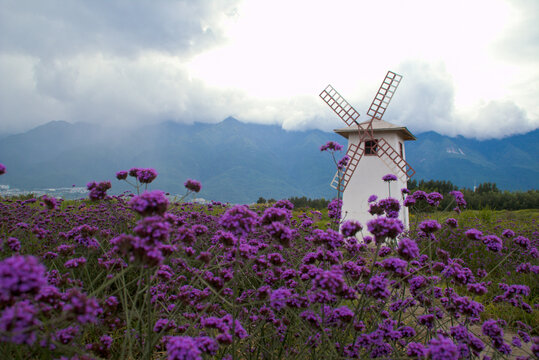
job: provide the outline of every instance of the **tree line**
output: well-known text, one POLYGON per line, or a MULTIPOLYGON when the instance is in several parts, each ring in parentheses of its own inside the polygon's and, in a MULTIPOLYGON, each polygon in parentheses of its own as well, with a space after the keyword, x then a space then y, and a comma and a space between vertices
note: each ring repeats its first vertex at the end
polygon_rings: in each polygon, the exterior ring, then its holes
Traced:
POLYGON ((408 180, 408 188, 412 193, 416 190, 421 190, 427 192, 437 192, 445 196, 439 208, 444 209, 452 206, 453 199, 449 192, 457 190, 462 192, 467 203, 467 209, 474 210, 479 210, 487 208, 494 210, 510 210, 533 209, 539 209, 539 190, 517 191, 503 191, 499 189, 495 183, 487 182, 479 184, 475 189, 464 188, 460 188, 448 181, 442 180, 414 180, 408 180))
MULTIPOLYGON (((304 208, 310 208, 320 210, 326 209, 330 201, 323 198, 315 199, 308 198, 304 196, 300 197, 291 197, 287 199, 293 204, 295 209, 304 208)), ((261 197, 257 200, 257 204, 265 204, 269 203, 270 204, 276 202, 275 198, 266 200, 265 198, 261 197)))
MULTIPOLYGON (((499 189, 495 183, 487 182, 479 184, 475 189, 464 188, 460 188, 449 181, 443 180, 417 180, 413 179, 408 181, 408 189, 412 192, 419 190, 427 192, 437 192, 443 195, 443 199, 440 204, 439 209, 444 210, 444 209, 451 210, 454 205, 453 198, 450 194, 451 191, 457 190, 462 192, 467 203, 467 209, 474 210, 479 210, 487 208, 494 210, 508 210, 539 209, 539 190, 517 191, 503 191, 499 189)), ((311 208, 320 210, 325 209, 330 201, 323 198, 317 199, 313 199, 304 197, 290 197, 288 200, 294 204, 295 208, 311 208)), ((276 201, 275 199, 267 199, 260 197, 257 202, 259 204, 272 203, 276 201)))

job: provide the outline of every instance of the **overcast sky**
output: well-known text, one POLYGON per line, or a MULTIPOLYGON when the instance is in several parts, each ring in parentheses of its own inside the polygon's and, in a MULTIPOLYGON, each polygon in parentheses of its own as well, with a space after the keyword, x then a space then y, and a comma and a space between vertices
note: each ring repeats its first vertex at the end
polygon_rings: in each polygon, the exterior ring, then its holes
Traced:
POLYGON ((321 0, 199 0, 169 1, 101 0, 0 0, 0 134, 20 132, 53 120, 131 125, 172 120, 179 122, 218 122, 231 115, 242 121, 282 125, 286 129, 330 129, 345 126, 317 95, 330 83, 367 119, 366 112, 388 69, 403 75, 403 79, 384 117, 387 121, 404 125, 414 132, 433 130, 444 134, 491 138, 526 132, 539 127, 539 0, 379 0, 321 0))

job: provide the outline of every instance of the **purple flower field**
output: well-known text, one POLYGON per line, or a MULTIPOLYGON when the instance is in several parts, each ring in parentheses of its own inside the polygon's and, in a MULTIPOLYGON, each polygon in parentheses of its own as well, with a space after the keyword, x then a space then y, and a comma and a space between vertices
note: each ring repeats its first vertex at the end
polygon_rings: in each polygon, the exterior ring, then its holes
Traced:
MULTIPOLYGON (((407 232, 395 215, 404 204, 428 203, 435 211, 440 194, 417 192, 400 199, 371 199, 373 219, 364 225, 353 221, 340 223, 340 201, 331 202, 328 213, 297 210, 285 199, 268 206, 229 205, 216 202, 205 205, 174 201, 158 190, 147 190, 137 195, 108 196, 109 182, 91 182, 89 199, 70 201, 49 198, 0 199, 0 353, 7 359, 346 359, 447 359, 504 358, 533 359, 539 355, 538 262, 539 235, 536 222, 484 224, 466 216, 465 200, 456 193, 457 207, 451 218, 418 217, 407 232)), ((134 169, 117 173, 117 180, 127 181, 127 174, 135 178, 137 192, 156 179, 155 169, 134 169)), ((186 181, 187 195, 202 190, 196 179, 186 181)))

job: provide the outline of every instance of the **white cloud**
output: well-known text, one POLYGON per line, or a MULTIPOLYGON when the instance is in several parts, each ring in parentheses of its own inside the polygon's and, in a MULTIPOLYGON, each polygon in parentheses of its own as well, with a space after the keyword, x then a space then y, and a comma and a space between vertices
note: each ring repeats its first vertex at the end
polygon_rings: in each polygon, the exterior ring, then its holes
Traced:
POLYGON ((332 2, 311 0, 259 2, 254 0, 129 2, 115 1, 53 1, 3 2, 0 14, 0 113, 0 133, 22 131, 51 120, 106 122, 127 125, 168 120, 217 122, 231 115, 243 121, 278 124, 287 129, 319 128, 327 130, 344 125, 317 96, 329 82, 363 115, 366 111, 387 70, 392 69, 405 76, 386 115, 387 120, 403 124, 415 131, 433 130, 450 135, 461 134, 487 138, 527 131, 539 127, 539 111, 536 105, 539 89, 539 69, 536 65, 539 41, 536 23, 538 6, 535 1, 515 0, 442 1, 422 0, 373 2, 336 0, 332 2))

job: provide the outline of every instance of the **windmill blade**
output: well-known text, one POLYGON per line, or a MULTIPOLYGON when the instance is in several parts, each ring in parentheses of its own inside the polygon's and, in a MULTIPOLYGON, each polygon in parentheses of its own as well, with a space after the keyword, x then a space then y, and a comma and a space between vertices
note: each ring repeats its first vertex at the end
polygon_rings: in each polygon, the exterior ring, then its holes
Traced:
POLYGON ((328 85, 319 95, 332 109, 348 126, 350 126, 355 123, 355 124, 359 123, 357 121, 360 115, 331 85, 328 85))
POLYGON ((391 167, 396 167, 399 171, 398 175, 401 180, 405 181, 410 178, 415 174, 415 171, 402 157, 384 138, 380 138, 378 141, 377 155, 383 160, 391 167))
POLYGON ((388 71, 385 78, 380 87, 370 106, 369 110, 367 111, 367 115, 374 119, 381 120, 402 78, 402 76, 391 71, 388 71))
POLYGON ((340 192, 344 192, 348 184, 364 153, 365 145, 364 141, 360 141, 359 145, 355 144, 350 144, 347 153, 350 159, 348 164, 345 170, 342 174, 342 179, 340 176, 340 171, 337 171, 330 185, 332 187, 340 192))

